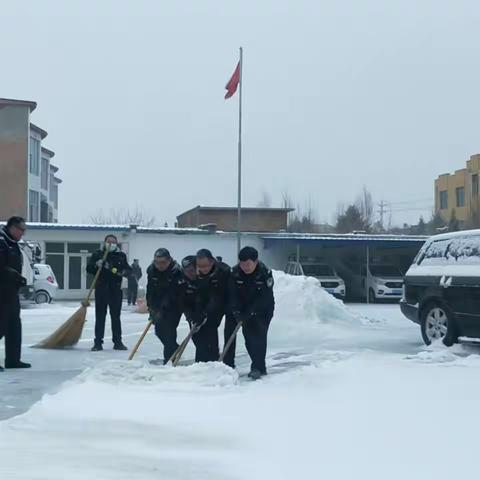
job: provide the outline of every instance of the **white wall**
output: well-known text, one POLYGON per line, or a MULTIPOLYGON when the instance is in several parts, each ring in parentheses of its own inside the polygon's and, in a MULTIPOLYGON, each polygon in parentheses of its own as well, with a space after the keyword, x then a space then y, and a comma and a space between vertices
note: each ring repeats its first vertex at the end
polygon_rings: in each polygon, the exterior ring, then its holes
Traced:
MULTIPOLYGON (((28 230, 25 239, 39 242, 44 255, 46 242, 102 242, 106 234, 111 233, 116 235, 128 257, 130 263, 137 257, 144 272, 152 261, 154 252, 160 247, 167 248, 173 257, 179 262, 187 255, 194 255, 200 248, 207 248, 211 250, 214 256, 221 256, 224 262, 232 266, 237 263, 237 246, 236 233, 218 233, 214 234, 204 233, 153 233, 129 231, 116 231, 114 227, 110 230, 77 230, 72 227, 71 229, 42 229, 32 228, 28 230)), ((273 250, 264 250, 262 236, 254 234, 245 234, 242 238, 242 246, 249 245, 256 247, 259 252, 261 258, 270 268, 283 269, 287 260, 273 250)), ((71 298, 80 298, 86 293, 82 290, 73 292, 71 298)), ((146 274, 139 283, 144 286, 146 281, 146 274)))

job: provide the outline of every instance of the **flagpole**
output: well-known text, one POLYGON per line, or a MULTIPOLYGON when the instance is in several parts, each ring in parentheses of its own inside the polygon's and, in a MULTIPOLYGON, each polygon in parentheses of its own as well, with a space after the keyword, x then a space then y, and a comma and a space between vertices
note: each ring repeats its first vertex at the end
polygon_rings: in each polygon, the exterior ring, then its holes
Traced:
POLYGON ((240 58, 239 59, 240 72, 239 93, 239 120, 238 143, 238 192, 237 215, 237 253, 239 253, 241 248, 241 233, 242 229, 241 220, 242 187, 242 102, 243 72, 243 48, 240 46, 239 51, 240 58))

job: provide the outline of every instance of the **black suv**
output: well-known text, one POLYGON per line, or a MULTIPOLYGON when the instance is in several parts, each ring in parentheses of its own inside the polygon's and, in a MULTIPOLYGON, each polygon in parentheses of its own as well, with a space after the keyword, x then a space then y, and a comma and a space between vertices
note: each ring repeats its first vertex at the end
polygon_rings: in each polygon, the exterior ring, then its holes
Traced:
POLYGON ((434 340, 442 339, 447 347, 458 341, 480 343, 480 229, 471 231, 448 233, 432 237, 423 246, 405 276, 403 297, 400 303, 401 310, 407 318, 419 324, 424 342, 428 345, 434 340))

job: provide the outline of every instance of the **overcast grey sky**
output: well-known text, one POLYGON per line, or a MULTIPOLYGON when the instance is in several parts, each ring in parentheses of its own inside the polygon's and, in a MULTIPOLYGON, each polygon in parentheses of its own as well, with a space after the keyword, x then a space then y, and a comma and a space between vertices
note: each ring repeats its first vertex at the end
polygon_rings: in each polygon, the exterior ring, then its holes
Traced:
POLYGON ((161 1, 0 1, 1 97, 27 99, 39 102, 31 120, 49 132, 45 145, 56 152, 55 162, 61 169, 60 222, 84 221, 100 208, 143 206, 161 222, 173 222, 176 215, 195 205, 236 205, 237 100, 224 101, 224 87, 237 62, 239 44, 244 46, 244 205, 255 206, 265 188, 279 207, 284 189, 301 205, 310 197, 320 221, 331 221, 338 203, 353 199, 365 183, 378 201, 405 202, 395 208, 427 208, 395 213, 395 222, 413 221, 433 204, 433 180, 436 175, 462 167, 469 156, 480 151, 479 118, 480 39, 478 32, 480 1, 405 0, 315 0, 217 1, 203 0, 161 1))

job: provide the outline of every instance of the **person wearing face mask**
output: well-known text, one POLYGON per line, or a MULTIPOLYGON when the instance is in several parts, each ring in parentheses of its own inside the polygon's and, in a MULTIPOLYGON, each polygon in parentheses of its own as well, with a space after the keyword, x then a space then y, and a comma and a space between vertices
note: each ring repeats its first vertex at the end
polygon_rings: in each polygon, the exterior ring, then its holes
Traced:
POLYGON ((117 238, 110 234, 105 237, 103 248, 92 254, 87 265, 87 272, 94 276, 100 268, 100 273, 95 288, 95 336, 94 345, 91 350, 94 351, 99 351, 103 350, 103 341, 104 337, 107 308, 109 309, 111 319, 112 337, 114 346, 114 350, 128 350, 122 341, 121 315, 122 297, 122 293, 121 286, 123 277, 128 277, 131 272, 131 268, 128 263, 125 253, 120 250, 117 238), (105 262, 103 258, 106 250, 109 250, 105 262))
MULTIPOLYGON (((235 328, 236 324, 241 323, 247 351, 251 359, 251 369, 248 377, 256 380, 267 373, 265 360, 267 348, 267 336, 269 325, 273 316, 275 304, 273 290, 274 281, 271 270, 258 259, 258 252, 255 248, 248 246, 239 251, 239 262, 232 270, 229 286, 229 305, 232 316, 226 318, 225 331, 225 342, 227 342, 235 328)), ((234 368, 235 350, 235 341, 224 356, 224 363, 234 368)))

